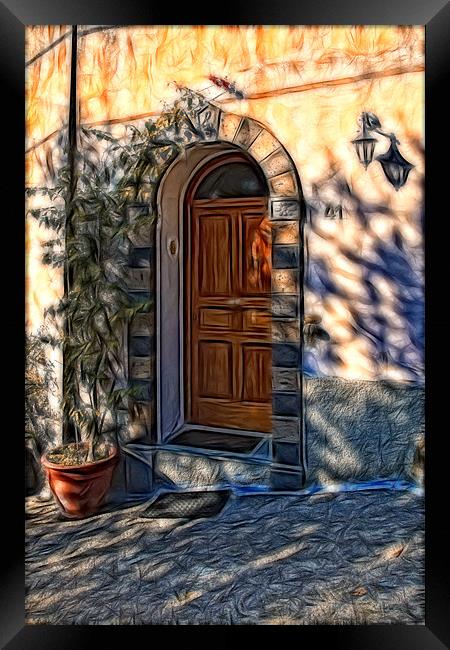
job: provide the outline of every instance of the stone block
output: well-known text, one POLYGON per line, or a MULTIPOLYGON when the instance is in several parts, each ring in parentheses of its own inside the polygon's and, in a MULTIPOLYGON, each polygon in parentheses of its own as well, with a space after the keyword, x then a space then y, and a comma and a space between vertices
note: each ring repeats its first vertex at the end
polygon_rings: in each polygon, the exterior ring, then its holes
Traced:
POLYGON ((298 391, 299 387, 299 373, 296 369, 286 368, 282 368, 272 367, 272 391, 298 391))
MULTIPOLYGON (((140 304, 145 303, 150 301, 151 297, 150 291, 148 290, 146 291, 134 291, 130 292, 130 301, 135 304, 140 304)), ((147 312, 142 312, 145 313, 149 313, 147 312)))
POLYGON ((153 193, 154 187, 151 182, 141 181, 137 194, 137 199, 143 203, 151 204, 153 193))
POLYGON ((299 249, 298 245, 291 246, 274 244, 272 247, 272 268, 277 269, 281 269, 298 268, 299 264, 299 249))
POLYGON ((267 178, 271 178, 285 172, 292 171, 293 167, 285 151, 281 148, 271 154, 260 163, 260 164, 267 178))
POLYGON ((132 497, 143 497, 150 496, 153 490, 153 450, 141 445, 131 444, 122 448, 124 454, 125 466, 125 482, 127 494, 132 497))
POLYGON ((259 162, 263 160, 281 146, 279 142, 268 130, 262 130, 249 148, 249 152, 256 161, 259 162))
POLYGON ((133 247, 130 252, 129 259, 129 266, 139 268, 149 268, 153 266, 154 262, 154 248, 147 247, 137 248, 133 247))
POLYGON ((139 248, 146 248, 152 246, 152 233, 150 227, 147 225, 143 225, 142 227, 138 228, 131 232, 129 237, 131 242, 134 247, 139 248))
POLYGON ((131 336, 129 340, 129 357, 146 357, 150 355, 152 351, 152 338, 147 336, 131 336))
POLYGON ((295 442, 299 442, 300 436, 300 422, 298 417, 288 417, 272 416, 272 430, 273 440, 278 440, 295 442))
POLYGON ((277 317, 295 318, 298 314, 298 305, 299 299, 298 295, 280 294, 272 294, 271 300, 272 316, 277 317))
POLYGON ((141 437, 145 437, 148 441, 151 439, 154 432, 156 420, 155 404, 153 398, 149 401, 134 401, 130 403, 130 408, 128 424, 130 430, 136 434, 141 431, 141 437))
POLYGON ((299 416, 300 411, 300 394, 297 392, 272 392, 272 411, 273 415, 299 416))
POLYGON ((131 337, 142 337, 146 336, 148 337, 154 334, 154 312, 150 312, 136 315, 130 325, 129 332, 131 337))
POLYGON ((154 397, 154 381, 152 377, 150 380, 130 379, 130 383, 132 387, 136 390, 136 400, 139 402, 144 402, 149 403, 153 401, 154 397))
POLYGON ((129 223, 133 223, 138 217, 145 216, 149 215, 149 208, 148 204, 138 203, 130 203, 127 208, 127 212, 128 218, 129 223))
POLYGON ((284 293, 291 294, 298 293, 299 288, 298 281, 298 271, 290 269, 273 269, 271 277, 272 283, 272 293, 284 293))
POLYGON ((126 457, 121 448, 121 452, 119 455, 119 460, 113 473, 110 487, 104 499, 104 505, 112 506, 121 505, 129 499, 134 498, 128 495, 126 487, 126 479, 125 475, 126 471, 126 457))
POLYGON ((234 139, 234 143, 246 149, 250 146, 255 139, 262 131, 262 126, 253 120, 247 118, 243 118, 241 122, 238 130, 234 139))
POLYGON ((299 221, 288 220, 286 221, 271 221, 272 229, 272 242, 273 246, 280 245, 289 245, 298 244, 300 239, 299 232, 299 221))
MULTIPOLYGON (((154 223, 151 225, 144 225, 140 228, 136 228, 136 230, 130 234, 130 239, 134 247, 146 247, 151 246, 152 237, 154 230, 154 223)), ((148 203, 135 203, 129 205, 127 208, 127 213, 128 221, 131 225, 134 224, 139 217, 149 216, 149 207, 148 203)))
POLYGON ((154 361, 153 357, 147 356, 142 357, 138 357, 132 356, 129 360, 129 375, 131 379, 150 380, 154 378, 154 361))
POLYGON ((278 464, 283 464, 293 466, 300 466, 301 459, 300 456, 300 442, 295 442, 297 443, 273 441, 273 461, 278 464))
POLYGON ((236 134, 242 119, 242 116, 222 111, 221 113, 219 127, 219 140, 223 140, 227 141, 232 142, 236 134))
POLYGON ((275 342, 300 342, 300 329, 298 320, 287 320, 272 320, 272 340, 275 342))
POLYGON ((296 196, 298 193, 297 184, 294 172, 286 172, 270 179, 269 180, 269 187, 272 195, 283 196, 296 196))
MULTIPOLYGON (((286 199, 271 199, 271 214, 272 220, 300 220, 301 216, 300 203, 298 200, 286 199)), ((297 238, 298 236, 298 226, 297 228, 297 238)))
POLYGON ((277 469, 272 469, 270 479, 270 484, 272 489, 278 491, 292 491, 301 490, 303 483, 303 472, 285 471, 277 469))
POLYGON ((204 140, 216 140, 218 135, 220 112, 220 108, 209 103, 202 111, 197 114, 198 123, 204 134, 204 140))
POLYGON ((151 273, 149 268, 137 268, 129 267, 127 271, 127 276, 126 280, 127 288, 131 291, 144 291, 150 287, 151 273))
POLYGON ((286 343, 274 343, 272 346, 272 362, 273 366, 282 367, 297 368, 299 367, 300 353, 300 349, 298 344, 286 343))
POLYGON ((137 410, 136 412, 131 412, 131 403, 129 411, 124 411, 120 419, 119 432, 119 438, 123 444, 128 444, 132 442, 141 441, 151 442, 155 420, 155 409, 153 403, 145 402, 132 402, 137 410))

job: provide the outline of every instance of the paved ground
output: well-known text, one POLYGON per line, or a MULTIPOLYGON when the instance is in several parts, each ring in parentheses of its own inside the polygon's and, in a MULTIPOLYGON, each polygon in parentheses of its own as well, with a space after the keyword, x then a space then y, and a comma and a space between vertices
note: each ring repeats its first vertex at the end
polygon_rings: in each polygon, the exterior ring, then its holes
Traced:
POLYGON ((233 497, 216 518, 195 521, 139 518, 140 506, 75 522, 60 521, 53 503, 27 499, 27 623, 34 624, 307 624, 424 623, 424 526, 423 498, 408 492, 380 490, 309 496, 257 496, 233 497))

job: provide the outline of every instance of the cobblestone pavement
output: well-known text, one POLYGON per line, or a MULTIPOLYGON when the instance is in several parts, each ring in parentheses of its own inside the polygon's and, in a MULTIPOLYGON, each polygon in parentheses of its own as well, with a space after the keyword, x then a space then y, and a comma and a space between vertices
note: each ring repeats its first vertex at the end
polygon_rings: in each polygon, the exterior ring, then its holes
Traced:
POLYGON ((211 519, 193 520, 145 519, 139 516, 142 506, 100 515, 81 521, 61 521, 53 503, 27 498, 26 585, 26 610, 28 624, 353 624, 424 623, 424 498, 407 491, 377 490, 308 496, 266 495, 232 497, 219 515, 211 519))

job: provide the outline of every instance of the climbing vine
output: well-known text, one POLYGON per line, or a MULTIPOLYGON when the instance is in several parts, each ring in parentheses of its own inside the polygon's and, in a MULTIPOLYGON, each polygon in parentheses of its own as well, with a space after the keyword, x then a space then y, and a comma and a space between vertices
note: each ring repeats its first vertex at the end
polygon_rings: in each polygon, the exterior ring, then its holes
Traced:
POLYGON ((84 127, 79 129, 79 144, 75 157, 75 179, 66 165, 53 172, 53 182, 50 187, 26 188, 27 196, 39 194, 48 199, 50 204, 29 211, 30 216, 54 235, 43 244, 42 262, 52 267, 65 269, 66 289, 63 298, 46 310, 46 317, 51 319, 55 333, 44 338, 46 343, 62 347, 64 358, 62 407, 74 430, 77 442, 86 441, 89 445, 79 446, 87 461, 96 459, 96 445, 106 429, 117 429, 117 409, 136 405, 137 390, 125 381, 121 354, 123 325, 132 321, 137 314, 148 311, 151 305, 149 301, 135 301, 130 296, 127 285, 128 258, 131 240, 141 229, 150 228, 156 218, 155 198, 159 181, 167 168, 188 142, 207 140, 215 135, 207 103, 202 96, 186 88, 179 88, 179 95, 173 104, 165 107, 158 119, 147 121, 142 129, 128 124, 126 137, 119 139, 107 131, 84 127), (148 214, 138 216, 131 224, 128 218, 128 207, 136 201, 148 203, 148 214))

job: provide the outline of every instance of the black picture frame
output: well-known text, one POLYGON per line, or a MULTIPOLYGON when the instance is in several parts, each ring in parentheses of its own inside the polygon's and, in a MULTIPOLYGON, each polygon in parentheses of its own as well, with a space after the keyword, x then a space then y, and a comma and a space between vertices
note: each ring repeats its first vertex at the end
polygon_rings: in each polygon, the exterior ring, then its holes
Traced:
MULTIPOLYGON (((3 316, 8 341, 16 339, 14 362, 6 367, 8 392, 3 405, 4 454, 3 465, 19 465, 23 456, 22 421, 15 416, 23 413, 23 378, 20 352, 23 348, 24 271, 23 240, 24 171, 20 134, 24 128, 24 31, 27 24, 174 24, 215 24, 413 24, 426 26, 426 185, 425 201, 426 307, 426 403, 427 443, 425 488, 426 500, 426 626, 389 625, 367 626, 304 626, 264 628, 264 640, 269 641, 269 635, 294 634, 293 641, 309 646, 328 641, 335 647, 369 650, 436 650, 450 646, 450 609, 447 577, 449 552, 446 529, 448 507, 439 495, 446 495, 447 459, 444 447, 448 432, 444 410, 448 399, 445 381, 441 380, 439 370, 444 370, 448 321, 445 311, 448 271, 448 210, 447 206, 448 165, 445 156, 449 136, 447 126, 448 102, 444 99, 450 27, 450 4, 442 0, 378 0, 374 2, 358 3, 347 0, 311 0, 295 4, 290 0, 225 3, 227 13, 220 16, 215 2, 206 7, 188 4, 156 7, 137 0, 117 1, 83 0, 52 3, 48 0, 4 0, 0 7, 2 96, 7 115, 3 125, 4 136, 8 139, 2 150, 5 165, 3 206, 7 220, 8 242, 13 234, 13 245, 3 245, 12 256, 3 290, 7 308, 3 316), (10 398, 14 394, 18 401, 11 424, 6 425, 6 416, 12 409, 10 398)), ((14 474, 3 482, 3 545, 4 574, 1 584, 1 646, 12 650, 28 648, 65 649, 88 647, 105 642, 106 626, 27 626, 24 622, 24 474, 16 469, 14 474)), ((145 626, 119 626, 112 630, 116 642, 130 644, 138 633, 146 644, 157 642, 145 626)), ((202 628, 202 634, 215 633, 214 626, 202 628)), ((233 628, 224 628, 224 641, 233 628)), ((192 626, 182 631, 184 641, 192 626)))

